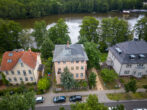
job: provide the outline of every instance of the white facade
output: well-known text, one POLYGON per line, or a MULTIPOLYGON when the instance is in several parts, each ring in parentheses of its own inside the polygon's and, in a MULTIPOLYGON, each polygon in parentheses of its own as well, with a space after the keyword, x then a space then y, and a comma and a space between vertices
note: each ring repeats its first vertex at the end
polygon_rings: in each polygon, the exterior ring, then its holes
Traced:
POLYGON ((15 66, 14 66, 12 70, 7 71, 3 71, 4 75, 5 73, 6 78, 10 83, 15 85, 16 84, 20 84, 23 80, 24 84, 29 83, 31 83, 36 82, 37 84, 38 78, 38 72, 37 70, 39 66, 40 63, 41 65, 41 62, 40 55, 37 55, 37 60, 36 65, 34 69, 30 67, 26 64, 20 59, 19 60, 15 66))
POLYGON ((109 51, 107 59, 107 64, 113 67, 113 68, 116 72, 116 74, 117 72, 119 76, 132 76, 139 77, 137 78, 144 76, 142 75, 147 75, 147 64, 121 64, 118 60, 113 54, 109 49, 109 51))

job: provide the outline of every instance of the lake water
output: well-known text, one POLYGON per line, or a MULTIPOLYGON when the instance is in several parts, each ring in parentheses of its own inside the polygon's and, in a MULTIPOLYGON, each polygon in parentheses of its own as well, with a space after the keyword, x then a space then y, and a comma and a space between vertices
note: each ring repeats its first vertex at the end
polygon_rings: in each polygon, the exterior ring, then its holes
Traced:
POLYGON ((122 19, 126 19, 124 20, 128 21, 129 25, 130 25, 130 29, 133 29, 134 25, 136 24, 138 20, 142 18, 145 15, 143 14, 137 14, 133 13, 126 15, 126 14, 111 12, 112 13, 96 14, 85 14, 87 13, 81 14, 71 14, 55 15, 49 16, 38 18, 27 19, 23 19, 15 20, 15 21, 20 23, 25 28, 31 29, 30 30, 32 33, 33 29, 32 30, 35 21, 39 21, 44 20, 48 25, 47 24, 47 29, 48 29, 53 26, 54 26, 58 19, 63 18, 66 22, 67 26, 68 24, 69 35, 71 39, 72 43, 76 43, 78 40, 79 33, 81 22, 82 24, 82 20, 84 16, 92 16, 96 18, 96 19, 100 21, 104 18, 113 17, 117 17, 122 19))

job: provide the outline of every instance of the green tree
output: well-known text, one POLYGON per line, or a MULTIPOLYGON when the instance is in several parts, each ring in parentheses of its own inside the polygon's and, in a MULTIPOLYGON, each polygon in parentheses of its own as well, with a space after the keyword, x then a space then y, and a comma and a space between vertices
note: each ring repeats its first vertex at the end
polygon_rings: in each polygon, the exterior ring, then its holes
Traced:
POLYGON ((84 43, 85 41, 85 40, 90 42, 94 42, 97 43, 98 41, 98 34, 97 30, 98 28, 99 22, 100 21, 96 20, 96 18, 88 16, 84 17, 84 18, 82 22, 82 25, 79 27, 81 27, 80 32, 79 41, 80 43, 84 43))
POLYGON ((1 77, 2 75, 2 80, 3 84, 8 85, 9 83, 9 82, 6 78, 4 74, 5 73, 0 72, 1 77))
POLYGON ((70 73, 67 67, 63 69, 65 70, 64 71, 61 75, 61 84, 65 89, 69 90, 74 87, 75 82, 74 84, 75 81, 73 77, 72 73, 70 73))
POLYGON ((146 41, 147 41, 147 30, 146 32, 147 28, 147 17, 143 17, 143 18, 139 20, 135 26, 136 33, 138 37, 140 40, 143 39, 146 41))
POLYGON ((31 45, 33 42, 30 36, 32 35, 28 32, 30 31, 25 29, 19 34, 19 40, 21 47, 25 48, 23 49, 28 49, 31 45))
POLYGON ((48 30, 48 36, 54 44, 66 44, 68 40, 70 42, 71 41, 69 35, 68 36, 69 31, 68 33, 68 27, 64 20, 63 19, 59 19, 56 25, 52 27, 48 30))
POLYGON ((93 72, 92 71, 89 75, 88 80, 90 88, 92 88, 96 86, 96 74, 93 72))
POLYGON ((97 45, 95 43, 91 42, 87 42, 85 43, 84 44, 85 50, 87 54, 89 60, 88 61, 88 68, 90 68, 94 67, 98 69, 100 68, 99 61, 99 52, 97 48, 97 45))
POLYGON ((102 104, 101 105, 98 101, 98 99, 96 95, 89 95, 85 103, 80 103, 72 104, 71 106, 71 110, 107 110, 108 108, 102 104))
POLYGON ((47 76, 46 76, 42 78, 38 81, 38 82, 37 86, 38 90, 45 92, 48 88, 49 90, 49 88, 51 85, 50 78, 49 80, 47 76))
POLYGON ((22 30, 22 29, 21 25, 13 21, 8 20, 4 20, 0 19, 0 52, 8 51, 13 49, 20 48, 19 38, 19 34, 22 30))
POLYGON ((100 52, 104 53, 105 52, 106 52, 107 47, 108 47, 105 41, 100 41, 99 44, 99 48, 100 52))
POLYGON ((32 108, 32 110, 35 110, 35 93, 33 92, 26 92, 22 94, 17 94, 11 95, 7 94, 7 95, 1 98, 0 103, 0 108, 3 110, 30 110, 28 109, 32 108))
POLYGON ((59 110, 65 110, 65 108, 64 107, 60 107, 59 110))
POLYGON ((44 72, 45 74, 50 73, 52 73, 52 65, 53 67, 52 61, 52 57, 50 57, 44 62, 46 63, 42 63, 45 65, 45 69, 44 72))
POLYGON ((127 21, 126 23, 126 21, 122 19, 118 19, 117 17, 113 18, 105 18, 102 20, 101 31, 101 37, 102 41, 106 41, 107 42, 111 44, 109 45, 113 45, 117 43, 130 40, 132 36, 131 37, 131 32, 129 30, 129 26, 127 21))
POLYGON ((105 82, 111 82, 118 78, 118 77, 117 73, 113 70, 107 69, 102 69, 101 72, 102 77, 105 82))
POLYGON ((42 46, 41 47, 41 55, 44 59, 48 59, 48 58, 53 56, 52 53, 53 55, 52 51, 53 53, 54 46, 53 42, 48 38, 46 38, 43 42, 42 46))
POLYGON ((120 104, 121 105, 118 105, 114 108, 111 110, 125 110, 124 105, 120 104))
POLYGON ((135 93, 137 89, 136 80, 135 81, 134 79, 130 81, 126 84, 125 84, 124 88, 125 86, 125 91, 127 92, 131 91, 131 92, 135 93))
POLYGON ((35 40, 37 44, 38 48, 42 45, 43 41, 45 38, 47 33, 46 26, 47 26, 45 21, 36 21, 34 25, 34 30, 32 34, 33 37, 35 37, 35 40))

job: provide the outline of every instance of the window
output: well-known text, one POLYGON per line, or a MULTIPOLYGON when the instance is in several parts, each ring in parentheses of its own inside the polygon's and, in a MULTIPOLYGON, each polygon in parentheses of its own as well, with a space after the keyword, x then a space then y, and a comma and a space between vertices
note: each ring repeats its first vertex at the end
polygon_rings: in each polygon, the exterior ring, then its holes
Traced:
POLYGON ((13 53, 9 53, 9 56, 13 56, 13 53))
POLYGON ((74 74, 72 74, 72 77, 74 77, 74 74))
POLYGON ((11 82, 12 81, 11 78, 8 78, 8 81, 11 82))
POLYGON ((33 81, 33 77, 30 77, 30 80, 33 81))
POLYGON ((83 68, 85 67, 81 66, 81 70, 85 69, 83 68))
POLYGON ((133 71, 133 75, 137 74, 136 73, 136 71, 133 71))
POLYGON ((26 76, 26 71, 24 69, 23 72, 24 76, 26 76))
POLYGON ((83 77, 83 73, 81 73, 80 75, 81 79, 83 77))
POLYGON ((143 60, 145 57, 145 55, 143 54, 139 54, 139 59, 143 60))
POLYGON ((131 55, 128 57, 132 60, 134 60, 136 56, 132 54, 133 55, 131 55))
POLYGON ((71 63, 74 63, 74 61, 71 61, 71 63))
POLYGON ((12 61, 12 59, 8 59, 7 62, 7 63, 11 63, 12 61))
POLYGON ((138 64, 137 67, 143 67, 145 65, 143 64, 138 64))
POLYGON ((14 71, 11 71, 12 75, 14 75, 14 71))
POLYGON ((79 76, 78 72, 76 75, 77 79, 79 76))
POLYGON ((139 72, 138 74, 139 78, 142 74, 142 72, 139 72))
POLYGON ((14 79, 15 83, 17 80, 17 78, 15 76, 14 79))
POLYGON ((81 62, 82 63, 84 63, 83 59, 81 62))
POLYGON ((23 80, 20 76, 20 81, 24 81, 23 80))
POLYGON ((63 60, 63 64, 66 64, 65 60, 64 62, 63 60))
POLYGON ((57 63, 60 64, 60 62, 57 63))
POLYGON ((76 61, 76 63, 79 63, 79 61, 76 61))
POLYGON ((23 63, 21 63, 21 67, 24 67, 23 63))
POLYGON ((132 65, 131 64, 127 64, 126 67, 127 68, 131 68, 132 65))
POLYGON ((29 74, 32 74, 31 70, 28 70, 29 74))
POLYGON ((74 70, 74 67, 71 67, 71 70, 74 70))
POLYGON ((17 70, 17 74, 20 75, 20 70, 17 70))
POLYGON ((76 66, 76 70, 79 70, 79 68, 80 67, 76 66))
POLYGON ((28 81, 28 79, 29 78, 25 77, 25 81, 28 81))
POLYGON ((58 74, 62 73, 61 72, 61 68, 58 68, 58 74))
POLYGON ((124 74, 129 74, 130 71, 125 71, 124 74))
POLYGON ((9 75, 8 71, 5 71, 6 75, 9 75))

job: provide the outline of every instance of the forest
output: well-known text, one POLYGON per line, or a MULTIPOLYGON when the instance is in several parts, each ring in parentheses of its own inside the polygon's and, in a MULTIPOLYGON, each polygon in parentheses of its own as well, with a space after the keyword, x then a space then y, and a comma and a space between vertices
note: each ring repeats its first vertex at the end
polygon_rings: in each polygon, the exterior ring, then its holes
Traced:
POLYGON ((143 1, 145 0, 0 0, 0 17, 3 18, 15 19, 24 18, 31 18, 45 16, 55 14, 74 13, 91 13, 95 12, 96 13, 101 12, 101 13, 115 10, 116 11, 120 11, 124 9, 140 9, 144 8, 143 5, 143 1))

